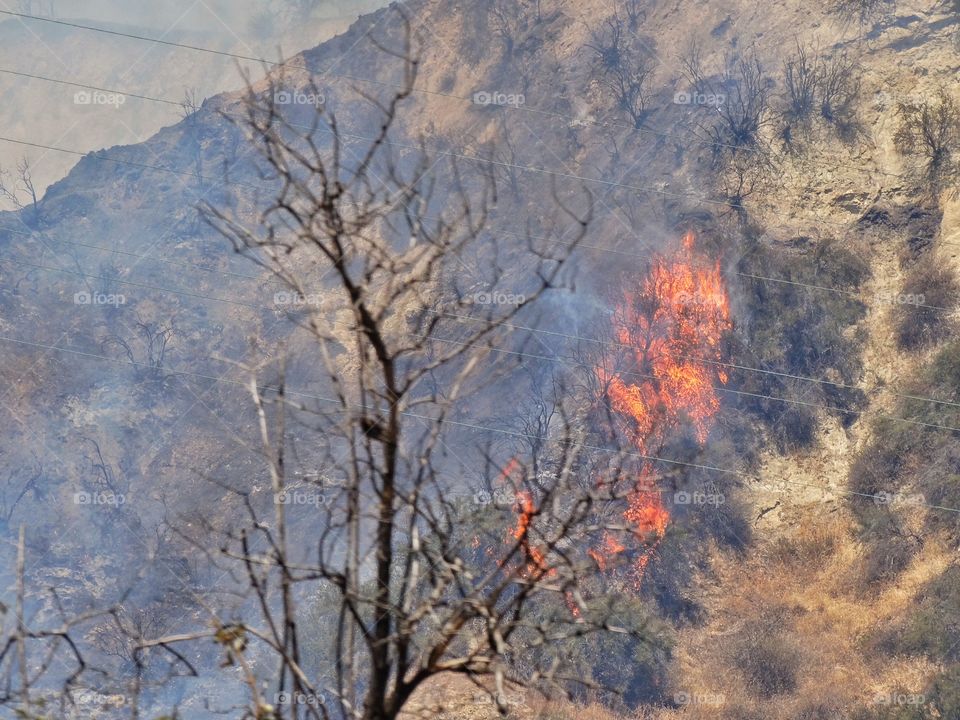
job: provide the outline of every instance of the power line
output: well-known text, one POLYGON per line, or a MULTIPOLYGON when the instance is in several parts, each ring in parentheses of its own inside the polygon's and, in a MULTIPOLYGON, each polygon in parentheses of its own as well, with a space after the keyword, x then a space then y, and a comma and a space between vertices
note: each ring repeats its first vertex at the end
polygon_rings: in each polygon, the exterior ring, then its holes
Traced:
MULTIPOLYGON (((637 458, 647 461, 714 472, 762 483, 761 476, 743 471, 629 451, 618 450, 590 444, 580 444, 585 449, 637 458)), ((512 431, 444 418, 438 422, 437 418, 408 411, 400 411, 401 415, 429 422, 513 437, 541 441, 550 441, 550 438, 517 431, 512 431)), ((47 344, 25 341, 0 335, 0 341, 41 349, 124 365, 155 368, 147 363, 118 359, 107 356, 47 344)), ((250 383, 187 371, 168 370, 165 375, 193 377, 248 388, 250 383)), ((292 396, 341 405, 341 400, 283 387, 286 396, 292 396)), ((886 495, 877 495, 836 488, 838 493, 886 502, 886 495)), ((960 513, 960 508, 955 508, 924 503, 914 503, 929 509, 960 513)), ((782 478, 785 484, 816 488, 822 490, 821 486, 782 478)), ((266 385, 256 385, 260 392, 279 392, 282 388, 266 385)), ((354 405, 356 409, 367 410, 364 405, 354 405)))
MULTIPOLYGON (((588 183, 594 183, 609 187, 617 187, 640 192, 647 192, 677 199, 694 200, 701 203, 738 209, 741 205, 725 201, 710 199, 704 196, 687 193, 675 193, 652 187, 631 185, 564 172, 506 162, 446 151, 434 151, 435 154, 473 162, 485 163, 506 168, 536 173, 588 183)), ((0 141, 101 160, 195 178, 201 181, 220 182, 220 180, 189 171, 177 170, 161 166, 113 158, 105 154, 105 151, 86 152, 26 141, 0 136, 0 141)), ((408 150, 421 151, 422 147, 382 140, 381 144, 408 150)), ((338 131, 337 136, 372 142, 376 138, 338 131)), ((848 228, 848 223, 823 220, 816 220, 816 224, 848 228)), ((225 181, 224 184, 257 189, 261 186, 235 181, 225 181)), ((317 132, 334 135, 334 131, 317 128, 317 132)), ((937 238, 919 237, 917 239, 935 241, 937 238)), ((941 243, 947 245, 960 244, 948 242, 941 239, 941 243)))
MULTIPOLYGON (((306 70, 312 72, 311 68, 304 64, 295 64, 290 60, 281 62, 182 43, 164 40, 117 31, 90 25, 86 25, 5 10, 0 10, 0 14, 5 14, 25 19, 54 23, 88 31, 97 32, 227 57, 239 60, 251 61, 274 67, 289 67, 306 70)), ((762 151, 733 144, 680 136, 663 131, 654 130, 646 127, 638 128, 625 122, 607 121, 605 124, 624 128, 632 133, 645 133, 671 139, 679 139, 706 147, 721 147, 758 154, 762 151)), ((544 110, 524 105, 492 105, 492 107, 509 111, 532 113, 538 115, 555 117, 569 122, 578 120, 574 117, 553 111, 544 110)), ((323 75, 377 86, 398 89, 407 89, 403 85, 353 76, 341 73, 323 72, 323 75)), ((412 88, 413 93, 434 96, 475 104, 472 97, 461 96, 451 93, 418 88, 412 88)), ((909 179, 905 175, 877 170, 864 170, 864 172, 900 179, 909 179)), ((838 166, 815 161, 815 163, 825 168, 837 170, 838 166)))
MULTIPOLYGON (((36 269, 154 290, 182 296, 229 304, 271 313, 277 309, 202 294, 171 289, 159 286, 116 279, 59 268, 50 267, 8 258, 0 258, 0 263, 4 260, 36 269)), ((893 416, 880 415, 831 406, 825 406, 814 403, 762 394, 736 390, 720 386, 710 386, 716 391, 811 407, 821 410, 844 413, 861 417, 871 417, 953 432, 960 432, 960 428, 893 416)), ((495 352, 563 363, 564 361, 542 356, 499 348, 483 346, 484 348, 495 352)), ((406 333, 410 336, 471 348, 471 344, 414 333, 406 333)), ((678 355, 678 359, 690 359, 699 362, 726 366, 730 364, 678 355)), ((606 346, 617 346, 633 349, 632 346, 621 343, 613 343, 594 341, 606 346)), ((658 379, 654 376, 633 372, 623 374, 651 379, 658 379)), ((520 327, 507 323, 501 323, 501 326, 515 328, 520 327)), ((349 327, 349 324, 336 322, 334 324, 349 327)), ((589 341, 586 337, 576 339, 589 341)), ((528 331, 537 332, 528 328, 523 328, 528 331)), ((939 402, 932 399, 926 399, 932 402, 939 402)), ((578 364, 582 367, 589 366, 578 364)))

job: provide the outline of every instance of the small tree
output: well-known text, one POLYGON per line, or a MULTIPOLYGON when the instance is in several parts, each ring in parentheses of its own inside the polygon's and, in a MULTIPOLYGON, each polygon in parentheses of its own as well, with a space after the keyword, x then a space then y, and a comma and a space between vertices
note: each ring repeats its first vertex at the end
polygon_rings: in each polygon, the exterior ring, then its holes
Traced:
MULTIPOLYGON (((598 564, 584 551, 582 538, 626 527, 596 521, 596 503, 617 500, 616 482, 596 481, 572 394, 559 387, 541 407, 513 461, 487 479, 512 495, 505 507, 490 506, 488 488, 476 488, 481 501, 457 498, 461 478, 445 476, 450 427, 466 426, 459 401, 489 378, 488 342, 504 336, 513 318, 560 281, 562 267, 589 224, 590 204, 581 212, 559 205, 580 231, 561 247, 529 241, 526 251, 511 254, 510 264, 528 262, 532 280, 515 303, 495 304, 463 288, 461 257, 477 251, 488 257, 488 287, 501 279, 497 246, 484 243, 483 230, 494 190, 490 175, 467 182, 451 160, 448 184, 434 181, 437 161, 421 151, 399 163, 387 148, 400 108, 415 86, 417 63, 407 52, 390 54, 402 62, 404 89, 385 100, 372 99, 382 116, 378 135, 359 153, 341 137, 337 119, 320 108, 311 127, 292 123, 274 101, 274 88, 250 92, 244 124, 277 191, 255 226, 211 206, 207 217, 241 253, 266 268, 296 295, 317 296, 317 278, 329 278, 322 291, 326 301, 310 309, 300 323, 310 334, 334 402, 314 404, 289 394, 283 377, 266 389, 252 376, 249 387, 270 499, 265 510, 255 477, 232 489, 248 521, 227 531, 218 561, 232 563, 254 603, 255 616, 215 618, 212 629, 144 640, 139 647, 172 649, 180 643, 212 638, 249 688, 249 717, 393 720, 408 708, 412 697, 439 675, 460 675, 488 694, 504 713, 506 693, 519 687, 562 691, 590 681, 570 672, 569 659, 557 651, 564 640, 616 631, 608 595, 591 586, 598 564), (278 500, 294 490, 286 427, 306 418, 316 430, 326 474, 335 476, 337 491, 310 522, 311 535, 290 531, 295 509, 278 500), (308 674, 303 642, 306 600, 317 593, 328 598, 336 623, 328 645, 335 667, 323 675, 308 674), (310 705, 277 706, 263 688, 311 697, 310 705)), ((619 482, 624 462, 614 446, 601 462, 619 482)))
POLYGON ((641 128, 646 115, 651 92, 648 86, 655 67, 655 62, 649 51, 632 32, 625 32, 623 22, 615 16, 606 20, 599 30, 593 32, 592 42, 587 45, 594 53, 594 74, 601 86, 611 93, 618 109, 630 117, 635 128, 641 128))
POLYGON ((898 110, 900 125, 894 139, 899 152, 915 161, 926 184, 932 193, 936 193, 946 184, 954 180, 958 171, 957 155, 960 150, 960 109, 955 101, 943 87, 932 96, 927 96, 918 102, 901 103, 898 110))
POLYGON ((784 79, 787 104, 786 115, 792 120, 802 122, 808 120, 815 108, 817 91, 822 79, 822 70, 815 48, 808 48, 802 45, 797 41, 795 54, 784 62, 784 79))
POLYGON ((21 161, 17 163, 15 174, 0 167, 0 196, 4 197, 14 206, 23 222, 31 228, 36 227, 41 220, 41 216, 37 190, 33 179, 30 161, 24 156, 21 161))
POLYGON ((753 52, 726 56, 723 69, 719 76, 708 73, 704 67, 699 47, 694 43, 683 60, 684 75, 698 95, 712 98, 714 104, 697 124, 714 146, 715 159, 719 162, 725 155, 732 155, 744 150, 749 150, 759 157, 765 149, 761 131, 770 122, 769 109, 771 86, 759 60, 753 52))

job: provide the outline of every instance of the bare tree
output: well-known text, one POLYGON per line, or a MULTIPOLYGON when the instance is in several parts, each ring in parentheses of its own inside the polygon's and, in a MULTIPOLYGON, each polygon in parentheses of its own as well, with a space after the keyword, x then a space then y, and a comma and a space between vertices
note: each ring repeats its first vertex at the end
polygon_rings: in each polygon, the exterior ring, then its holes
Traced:
POLYGON ((177 335, 173 322, 162 322, 145 320, 137 313, 133 337, 125 337, 114 333, 103 342, 103 347, 119 347, 130 363, 136 366, 137 375, 157 379, 162 378, 167 353, 171 340, 177 335))
POLYGON ((704 67, 699 47, 694 43, 683 60, 684 74, 698 96, 708 98, 710 106, 697 122, 699 128, 714 145, 715 160, 747 149, 759 158, 765 148, 761 130, 771 121, 769 110, 771 86, 760 61, 752 51, 728 56, 719 75, 708 72, 704 67))
POLYGON ((620 6, 627 17, 628 28, 635 33, 638 30, 640 25, 646 18, 646 4, 647 0, 621 0, 620 6))
POLYGON ((15 207, 24 223, 31 227, 37 226, 41 218, 39 207, 37 190, 32 177, 32 169, 28 159, 24 156, 21 161, 17 163, 15 175, 0 166, 0 196, 4 197, 15 207))
POLYGON ((862 28, 881 19, 895 7, 895 0, 836 0, 832 9, 849 22, 855 22, 862 28))
POLYGON ((626 29, 620 19, 615 16, 606 20, 600 28, 592 32, 592 42, 587 45, 594 53, 594 74, 601 86, 611 93, 619 110, 626 113, 631 119, 635 128, 641 128, 647 112, 651 91, 648 86, 655 68, 655 62, 649 51, 633 32, 626 29))
POLYGON ((278 190, 255 226, 210 206, 208 220, 232 242, 234 249, 262 266, 297 295, 324 298, 295 320, 310 336, 332 402, 310 402, 290 390, 283 365, 269 388, 252 377, 249 386, 269 490, 265 497, 254 480, 229 488, 249 520, 226 531, 219 560, 239 570, 257 617, 216 619, 211 629, 150 639, 140 645, 144 651, 210 637, 222 647, 226 664, 236 667, 251 693, 248 717, 392 719, 410 708, 413 696, 440 675, 457 674, 487 692, 503 713, 507 710, 506 692, 519 687, 563 691, 592 681, 570 673, 566 656, 550 650, 566 639, 618 631, 610 614, 610 597, 596 588, 598 565, 583 549, 598 533, 630 533, 624 525, 597 522, 596 504, 616 499, 627 461, 614 445, 598 454, 585 444, 577 403, 559 387, 528 428, 536 441, 505 470, 487 447, 487 482, 509 487, 514 502, 493 509, 462 486, 445 457, 459 427, 464 428, 462 401, 498 375, 485 363, 492 341, 508 341, 511 321, 562 280, 565 262, 588 228, 591 204, 587 196, 579 212, 555 197, 561 212, 579 228, 575 237, 561 245, 528 239, 526 248, 499 248, 484 232, 496 187, 490 174, 466 177, 456 162, 441 163, 422 151, 398 160, 388 148, 402 106, 415 84, 417 63, 409 53, 409 35, 403 51, 383 50, 402 65, 405 89, 385 99, 370 98, 382 117, 378 133, 359 150, 341 135, 337 118, 320 108, 309 127, 292 123, 275 103, 273 89, 249 92, 244 124, 278 190), (323 443, 325 475, 337 475, 336 488, 310 523, 313 535, 291 533, 297 515, 292 493, 317 487, 293 484, 287 430, 307 416, 323 443), (305 605, 317 592, 333 601, 332 674, 313 676, 304 649, 305 605), (477 244, 489 260, 488 293, 465 293, 459 257, 477 244), (512 302, 492 301, 505 264, 527 264, 530 278, 512 302), (265 686, 278 696, 308 696, 312 702, 287 706, 272 700, 265 686), (264 675, 268 657, 276 671, 264 675))
POLYGON ((958 170, 957 155, 960 150, 960 110, 957 103, 943 87, 934 94, 923 98, 919 102, 901 103, 898 110, 900 125, 895 135, 896 147, 901 154, 913 159, 929 190, 936 193, 955 178, 958 170))
POLYGON ((817 47, 808 48, 802 45, 797 41, 795 54, 784 62, 784 80, 786 92, 787 108, 786 113, 789 118, 795 121, 806 121, 815 109, 817 88, 821 81, 822 71, 819 65, 817 47))
POLYGON ((835 127, 841 134, 852 130, 855 125, 855 108, 860 89, 860 72, 857 64, 846 51, 836 53, 828 58, 822 55, 817 44, 803 45, 798 40, 795 51, 784 63, 785 107, 783 114, 785 122, 784 136, 790 139, 794 123, 806 128, 816 115, 835 127))
MULTIPOLYGON (((511 691, 571 692, 576 687, 602 688, 578 670, 570 642, 618 633, 644 639, 643 626, 623 622, 592 549, 605 537, 627 547, 644 541, 610 506, 628 497, 641 460, 621 449, 617 434, 590 429, 594 400, 555 374, 514 430, 492 427, 470 413, 470 405, 509 368, 489 361, 494 347, 515 342, 518 322, 544 294, 565 283, 569 258, 587 232, 593 212, 588 193, 563 201, 553 188, 559 222, 574 228, 562 243, 529 235, 524 243, 500 244, 487 222, 498 191, 489 171, 466 173, 454 157, 434 157, 422 149, 397 155, 390 147, 418 74, 408 24, 402 50, 381 49, 402 71, 403 90, 369 100, 381 117, 373 137, 359 143, 324 106, 317 109, 308 125, 275 100, 282 76, 249 87, 242 120, 273 193, 255 220, 208 205, 205 218, 243 254, 300 297, 317 298, 288 316, 303 333, 295 356, 277 362, 270 384, 249 368, 254 444, 262 460, 261 474, 215 482, 241 515, 194 530, 180 528, 224 573, 225 592, 204 603, 206 624, 160 633, 154 620, 112 608, 95 616, 113 622, 115 632, 97 635, 109 656, 135 665, 128 708, 138 719, 141 687, 149 666, 162 656, 176 669, 198 675, 193 659, 213 644, 222 652, 225 682, 237 677, 249 692, 240 716, 253 719, 393 720, 416 707, 426 717, 438 713, 429 686, 441 676, 456 675, 480 689, 506 715, 511 691), (298 473, 291 433, 308 426, 323 474, 298 473), (300 361, 320 371, 323 395, 297 391, 288 380, 289 367, 300 361), (483 275, 463 277, 463 260, 470 252, 485 260, 483 275), (308 645, 318 611, 330 629, 315 648, 308 645), (294 500, 299 492, 323 493, 306 515, 294 500), (494 430, 515 440, 506 459, 491 440, 494 430), (454 446, 477 462, 472 482, 461 476, 474 465, 454 459, 454 446), (510 502, 498 506, 487 499, 492 488, 509 492, 510 502), (333 668, 325 671, 318 657, 330 658, 333 668)), ((25 650, 31 642, 60 653, 69 668, 60 698, 94 671, 80 646, 91 615, 40 631, 19 620, 0 654, 0 671, 20 680, 0 703, 30 712, 32 682, 48 669, 25 650)), ((114 338, 130 359, 159 372, 173 327, 137 319, 142 348, 114 338)), ((124 489, 95 443, 97 487, 124 489)))
POLYGON ((861 68, 854 58, 844 51, 834 55, 824 63, 819 100, 821 116, 828 122, 837 127, 841 134, 856 128, 856 104, 861 90, 861 68))

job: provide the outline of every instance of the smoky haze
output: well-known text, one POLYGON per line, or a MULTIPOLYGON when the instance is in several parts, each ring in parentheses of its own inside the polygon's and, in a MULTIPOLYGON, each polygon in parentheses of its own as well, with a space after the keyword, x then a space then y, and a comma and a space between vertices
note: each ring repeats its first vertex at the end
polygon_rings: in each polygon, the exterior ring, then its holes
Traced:
MULTIPOLYGON (((38 195, 66 174, 82 153, 122 144, 141 142, 163 127, 179 121, 182 110, 177 105, 189 91, 198 100, 242 86, 240 68, 258 78, 263 69, 256 63, 168 46, 31 19, 0 15, 0 36, 8 53, 0 68, 0 92, 6 100, 0 115, 7 141, 0 143, 0 165, 22 199, 29 194, 23 182, 17 182, 17 166, 26 160, 38 195), (171 101, 166 104, 128 97, 117 99, 108 96, 103 103, 78 104, 76 93, 86 90, 85 85, 171 101)), ((43 2, 21 2, 2 8, 19 13, 97 27, 274 61, 314 46, 343 31, 360 15, 386 4, 380 0, 354 2, 262 0, 154 3, 143 0, 51 0, 43 2)), ((0 209, 12 209, 13 201, 3 197, 0 209)))

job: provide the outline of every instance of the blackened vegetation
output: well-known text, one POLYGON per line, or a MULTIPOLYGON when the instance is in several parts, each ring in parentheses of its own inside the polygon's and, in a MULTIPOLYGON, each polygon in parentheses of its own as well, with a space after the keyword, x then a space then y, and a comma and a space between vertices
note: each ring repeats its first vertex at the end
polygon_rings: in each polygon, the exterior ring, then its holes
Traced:
POLYGON ((894 0, 835 0, 833 10, 849 22, 856 22, 861 29, 880 20, 895 8, 894 0))
POLYGON ((794 51, 783 63, 783 127, 780 133, 788 147, 794 141, 795 127, 807 132, 814 120, 818 118, 836 129, 842 137, 848 137, 855 128, 855 110, 861 82, 857 62, 845 51, 837 51, 828 56, 822 53, 817 44, 802 45, 798 40, 794 51))
POLYGON ((941 88, 935 95, 899 105, 898 112, 900 124, 894 139, 898 151, 913 162, 914 169, 925 190, 934 196, 954 182, 958 175, 958 153, 960 149, 960 108, 945 88, 941 88))
POLYGON ((603 89, 613 97, 617 110, 629 118, 636 129, 641 128, 647 115, 651 95, 650 80, 656 64, 653 49, 653 40, 641 38, 616 15, 606 20, 598 29, 593 31, 591 43, 587 46, 593 53, 593 76, 603 89))
POLYGON ((732 370, 731 386, 744 393, 735 402, 743 409, 765 422, 766 430, 782 450, 805 446, 813 442, 821 406, 845 425, 852 424, 867 398, 856 386, 863 370, 858 356, 862 343, 851 329, 865 316, 866 308, 857 291, 870 274, 868 262, 855 249, 839 241, 814 242, 797 237, 787 246, 764 243, 746 245, 736 268, 743 309, 737 349, 737 364, 760 370, 732 370))
POLYGON ((906 268, 912 266, 932 249, 943 218, 943 211, 936 202, 896 204, 881 200, 868 207, 859 218, 855 227, 856 233, 872 242, 883 241, 886 236, 902 237, 902 244, 897 249, 900 266, 906 268))
POLYGON ((710 112, 699 114, 696 123, 706 138, 714 144, 715 161, 720 162, 728 156, 745 151, 764 151, 761 131, 771 120, 769 110, 773 84, 756 54, 749 50, 734 54, 728 54, 719 72, 712 72, 704 66, 701 49, 694 43, 683 59, 683 73, 692 90, 700 97, 705 98, 710 112))

